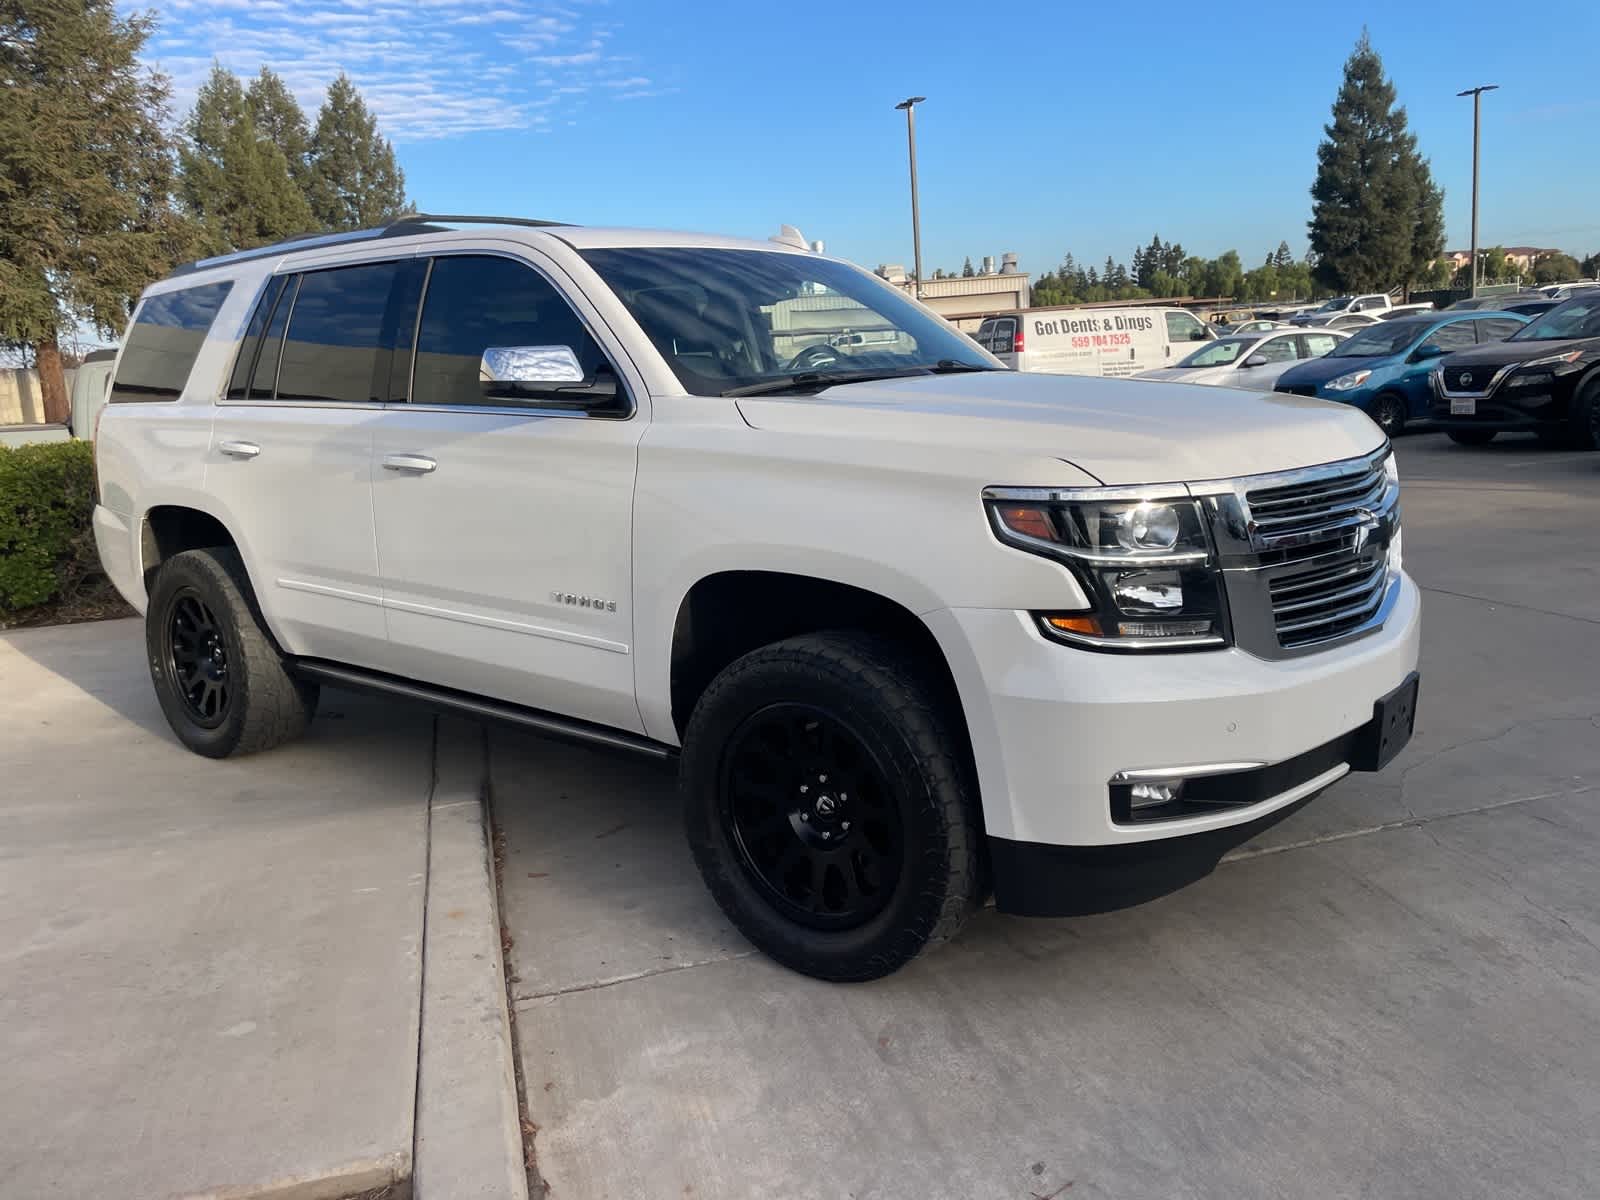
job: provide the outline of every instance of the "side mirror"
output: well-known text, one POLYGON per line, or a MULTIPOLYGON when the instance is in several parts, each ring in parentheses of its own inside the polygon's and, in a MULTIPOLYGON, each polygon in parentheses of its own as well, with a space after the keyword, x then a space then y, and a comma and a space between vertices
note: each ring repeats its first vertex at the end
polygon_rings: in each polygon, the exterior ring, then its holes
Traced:
POLYGON ((614 373, 608 364, 601 362, 593 376, 586 375, 575 350, 565 345, 493 347, 485 349, 480 360, 479 381, 483 399, 515 403, 572 406, 589 408, 613 406, 619 398, 619 387, 614 373))
POLYGON ((1435 343, 1427 342, 1418 347, 1412 356, 1412 362, 1419 362, 1443 356, 1448 353, 1447 349, 1435 343))
POLYGON ((1241 365, 1245 368, 1255 368, 1268 365, 1268 360, 1263 354, 1256 354, 1248 357, 1241 365))

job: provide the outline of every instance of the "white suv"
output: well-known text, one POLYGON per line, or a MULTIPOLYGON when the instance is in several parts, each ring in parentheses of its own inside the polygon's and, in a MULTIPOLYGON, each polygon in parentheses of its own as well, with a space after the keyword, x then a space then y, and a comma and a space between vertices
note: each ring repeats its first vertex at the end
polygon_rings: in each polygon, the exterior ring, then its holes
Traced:
POLYGON ((1378 770, 1406 742, 1414 717, 1420 597, 1401 567, 1397 477, 1385 436, 1347 405, 1218 389, 1201 404, 1181 385, 1014 374, 924 308, 869 273, 790 244, 501 220, 413 218, 377 231, 289 243, 184 267, 143 296, 121 351, 99 438, 98 548, 111 578, 145 617, 150 673, 180 740, 212 758, 265 749, 305 729, 322 683, 375 690, 580 741, 678 760, 687 836, 713 895, 751 941, 789 966, 831 980, 875 978, 950 935, 991 892, 1002 911, 1058 916, 1140 901, 1206 874, 1223 853, 1352 770, 1378 770))

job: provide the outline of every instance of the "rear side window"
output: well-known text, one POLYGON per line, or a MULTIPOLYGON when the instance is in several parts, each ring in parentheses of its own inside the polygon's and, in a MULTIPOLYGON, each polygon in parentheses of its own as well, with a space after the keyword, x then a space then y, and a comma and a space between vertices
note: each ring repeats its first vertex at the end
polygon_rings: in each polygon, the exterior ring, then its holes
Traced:
MULTIPOLYGON (((231 400, 242 400, 248 398, 252 374, 255 370, 267 325, 289 280, 286 276, 270 279, 246 330, 230 381, 226 397, 231 400)), ((266 394, 271 395, 271 373, 267 375, 266 394)), ((276 349, 271 355, 274 372, 276 365, 276 349)), ((282 324, 276 326, 281 339, 282 324)))
POLYGON ((231 289, 232 282, 218 282, 147 297, 128 333, 109 399, 113 402, 174 401, 181 395, 209 329, 231 289))
MULTIPOLYGON (((281 401, 352 403, 378 402, 388 397, 389 356, 385 338, 385 317, 399 269, 398 263, 386 262, 310 272, 302 275, 292 305, 287 305, 288 323, 279 361, 276 398, 281 401)), ((269 326, 259 358, 257 380, 266 359, 272 331, 269 326)), ((253 382, 250 393, 254 399, 257 389, 253 382)))
POLYGON ((1484 319, 1477 322, 1480 342, 1488 342, 1503 340, 1522 327, 1522 323, 1502 317, 1484 319))

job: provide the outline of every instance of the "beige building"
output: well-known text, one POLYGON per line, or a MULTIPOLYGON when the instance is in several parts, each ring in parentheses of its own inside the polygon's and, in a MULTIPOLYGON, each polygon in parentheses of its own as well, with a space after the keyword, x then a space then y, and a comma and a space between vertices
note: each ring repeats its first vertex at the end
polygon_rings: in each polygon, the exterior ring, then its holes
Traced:
MULTIPOLYGON (((1016 254, 1002 255, 1001 264, 996 270, 992 256, 983 260, 983 268, 971 277, 930 278, 923 281, 921 298, 924 303, 961 329, 968 331, 976 330, 983 317, 992 313, 1012 311, 1029 307, 1030 296, 1029 275, 1018 270, 1016 254)), ((915 292, 913 280, 901 264, 879 265, 875 273, 910 294, 915 292)))

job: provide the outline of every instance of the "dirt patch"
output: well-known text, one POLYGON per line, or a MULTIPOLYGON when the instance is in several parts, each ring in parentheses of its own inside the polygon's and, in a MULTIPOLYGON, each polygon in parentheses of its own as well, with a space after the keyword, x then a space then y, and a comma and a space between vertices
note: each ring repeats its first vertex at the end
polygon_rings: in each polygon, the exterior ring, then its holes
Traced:
POLYGON ((46 604, 13 611, 0 611, 0 630, 69 624, 136 616, 136 611, 126 603, 108 581, 102 579, 93 583, 87 583, 70 594, 46 604))

